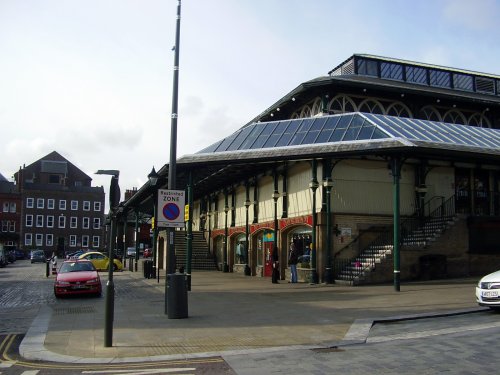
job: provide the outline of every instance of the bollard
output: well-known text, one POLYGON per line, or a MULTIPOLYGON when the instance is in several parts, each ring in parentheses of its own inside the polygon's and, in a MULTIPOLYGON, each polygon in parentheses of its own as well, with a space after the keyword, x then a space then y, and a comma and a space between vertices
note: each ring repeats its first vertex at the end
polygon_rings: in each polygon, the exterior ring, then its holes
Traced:
POLYGON ((188 301, 186 283, 185 274, 176 273, 174 274, 167 274, 167 314, 169 319, 179 319, 188 318, 188 301))
POLYGON ((48 278, 50 274, 50 271, 49 262, 47 259, 46 264, 46 277, 48 278))

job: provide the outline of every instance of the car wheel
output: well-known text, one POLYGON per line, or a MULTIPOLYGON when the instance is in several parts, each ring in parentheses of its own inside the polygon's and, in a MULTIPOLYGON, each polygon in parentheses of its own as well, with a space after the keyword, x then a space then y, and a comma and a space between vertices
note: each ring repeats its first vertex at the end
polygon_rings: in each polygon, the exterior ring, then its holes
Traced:
POLYGON ((113 264, 113 269, 115 272, 118 271, 118 266, 115 264, 113 264))

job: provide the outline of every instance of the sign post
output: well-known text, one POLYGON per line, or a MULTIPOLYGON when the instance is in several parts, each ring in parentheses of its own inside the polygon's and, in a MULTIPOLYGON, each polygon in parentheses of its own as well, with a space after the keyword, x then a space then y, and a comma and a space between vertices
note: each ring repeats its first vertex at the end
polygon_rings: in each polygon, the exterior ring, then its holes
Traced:
POLYGON ((158 189, 158 215, 156 225, 159 227, 184 227, 185 221, 184 213, 185 211, 185 190, 178 190, 158 189))

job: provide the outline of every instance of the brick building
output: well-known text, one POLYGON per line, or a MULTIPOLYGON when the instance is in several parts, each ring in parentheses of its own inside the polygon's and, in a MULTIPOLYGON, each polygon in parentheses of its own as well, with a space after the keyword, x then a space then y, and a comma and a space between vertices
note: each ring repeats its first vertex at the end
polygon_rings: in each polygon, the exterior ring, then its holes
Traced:
POLYGON ((92 187, 90 177, 58 153, 54 151, 44 157, 27 166, 23 166, 14 176, 22 199, 21 211, 20 246, 26 250, 33 249, 43 249, 48 255, 55 251, 60 258, 67 253, 82 249, 102 250, 105 246, 104 227, 105 194, 103 187, 92 187))

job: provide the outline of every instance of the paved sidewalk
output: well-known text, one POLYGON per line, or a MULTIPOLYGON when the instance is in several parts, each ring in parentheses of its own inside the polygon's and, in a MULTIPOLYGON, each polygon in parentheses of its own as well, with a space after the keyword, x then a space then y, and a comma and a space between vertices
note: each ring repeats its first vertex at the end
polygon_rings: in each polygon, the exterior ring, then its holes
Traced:
MULTIPOLYGON (((299 348, 323 348, 365 341, 374 321, 386 319, 407 319, 429 314, 441 315, 473 312, 481 309, 476 304, 474 296, 475 279, 448 280, 424 282, 402 283, 400 292, 395 292, 392 285, 353 287, 329 285, 290 284, 282 280, 280 284, 272 284, 270 278, 259 278, 230 273, 196 271, 192 277, 192 291, 188 292, 188 319, 169 319, 164 313, 165 287, 163 277, 158 284, 157 279, 144 279, 141 272, 124 271, 115 275, 115 307, 113 337, 113 347, 104 349, 104 298, 74 298, 64 299, 51 306, 43 307, 26 335, 20 348, 21 355, 27 359, 85 363, 100 363, 188 358, 219 355, 226 355, 299 348)), ((102 273, 104 286, 108 275, 102 273)))

